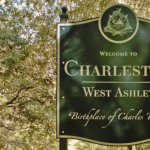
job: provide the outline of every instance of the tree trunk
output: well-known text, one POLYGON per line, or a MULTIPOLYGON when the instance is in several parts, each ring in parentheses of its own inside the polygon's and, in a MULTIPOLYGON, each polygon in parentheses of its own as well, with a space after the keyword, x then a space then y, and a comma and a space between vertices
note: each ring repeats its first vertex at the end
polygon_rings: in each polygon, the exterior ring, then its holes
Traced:
POLYGON ((128 146, 128 149, 131 150, 136 150, 136 147, 134 146, 128 146))

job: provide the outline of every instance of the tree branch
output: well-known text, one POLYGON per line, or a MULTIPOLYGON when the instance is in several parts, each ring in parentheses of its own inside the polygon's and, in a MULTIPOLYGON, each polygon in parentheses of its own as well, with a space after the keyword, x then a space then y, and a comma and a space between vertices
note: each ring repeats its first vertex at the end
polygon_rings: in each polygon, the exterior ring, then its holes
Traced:
POLYGON ((4 126, 3 124, 0 124, 0 127, 3 127, 9 130, 13 131, 15 130, 9 127, 4 126))
POLYGON ((28 86, 30 87, 24 87, 20 88, 18 92, 17 93, 17 94, 13 99, 6 103, 6 105, 12 104, 13 102, 19 98, 19 95, 22 90, 26 90, 34 88, 33 86, 28 86))

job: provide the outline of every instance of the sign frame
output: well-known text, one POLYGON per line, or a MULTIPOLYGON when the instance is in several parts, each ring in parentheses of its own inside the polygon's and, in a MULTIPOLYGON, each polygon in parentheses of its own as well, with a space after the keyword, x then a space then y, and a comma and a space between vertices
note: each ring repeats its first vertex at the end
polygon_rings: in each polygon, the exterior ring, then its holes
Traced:
MULTIPOLYGON (((60 84, 60 65, 58 64, 63 63, 63 64, 66 62, 60 62, 60 27, 63 27, 65 31, 65 27, 70 26, 72 26, 84 24, 92 22, 97 21, 99 22, 99 18, 94 18, 96 19, 92 19, 80 22, 73 23, 59 24, 57 26, 57 128, 56 126, 57 130, 57 138, 77 139, 93 143, 102 145, 113 146, 126 146, 140 144, 148 142, 150 142, 150 139, 134 142, 126 143, 110 143, 98 141, 92 140, 90 139, 77 136, 65 135, 60 135, 60 132, 64 133, 64 131, 60 131, 59 125, 59 121, 60 117, 59 119, 60 114, 59 110, 60 106, 60 98, 59 100, 60 94, 59 88, 60 84)), ((142 18, 138 18, 138 21, 143 21, 149 23, 150 23, 150 21, 142 18)), ((138 29, 137 27, 136 31, 136 33, 138 29)), ((131 38, 134 38, 132 37, 136 34, 134 34, 131 38)), ((62 98, 66 98, 64 97, 62 96, 62 98)), ((128 42, 126 41, 125 41, 123 42, 128 42)), ((107 7, 108 8, 111 6, 107 7)), ((103 136, 102 134, 101 136, 103 136)))

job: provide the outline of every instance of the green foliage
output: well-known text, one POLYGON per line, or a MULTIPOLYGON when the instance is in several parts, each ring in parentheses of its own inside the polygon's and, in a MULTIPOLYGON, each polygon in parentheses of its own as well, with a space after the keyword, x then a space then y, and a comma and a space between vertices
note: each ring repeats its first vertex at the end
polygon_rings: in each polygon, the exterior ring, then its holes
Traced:
MULTIPOLYGON (((56 47, 55 42, 56 34, 53 30, 53 27, 56 27, 56 23, 54 24, 50 17, 50 12, 45 13, 42 10, 43 4, 39 1, 23 1, 16 5, 15 1, 6 0, 3 6, 5 10, 4 14, 0 14, 0 134, 0 149, 36 149, 58 149, 58 140, 55 135, 56 123, 56 119, 55 115, 56 111, 56 68, 55 64, 56 56, 56 47), (20 5, 24 3, 27 5, 22 6, 20 5), (50 19, 52 23, 48 23, 50 19), (39 16, 33 16, 37 14, 39 16), (51 36, 49 34, 51 30, 51 36), (19 6, 22 7, 20 10, 19 6)), ((50 7, 49 2, 43 1, 47 11, 50 7)))
MULTIPOLYGON (((56 54, 56 25, 59 20, 59 15, 61 12, 61 7, 65 4, 68 8, 69 22, 79 21, 97 17, 99 16, 103 8, 110 4, 119 2, 115 0, 99 0, 93 3, 93 1, 83 0, 78 1, 76 0, 62 0, 58 2, 54 0, 16 0, 1 0, 0 15, 0 150, 22 150, 20 149, 28 150, 54 150, 58 149, 58 139, 56 139, 56 54)), ((81 142, 75 146, 77 150, 87 150, 110 149, 116 149, 111 147, 102 147, 85 142, 81 142)), ((126 4, 130 5, 138 11, 140 16, 144 16, 145 18, 145 9, 141 15, 140 14, 140 8, 147 8, 144 1, 140 1, 140 5, 138 5, 139 10, 137 9, 137 5, 130 2, 132 1, 125 1, 126 4)))
POLYGON ((73 140, 69 140, 69 150, 73 149, 74 150, 128 150, 128 147, 119 147, 105 146, 91 143, 83 141, 73 140))
POLYGON ((138 150, 150 150, 150 143, 144 143, 146 144, 137 145, 136 148, 138 150))

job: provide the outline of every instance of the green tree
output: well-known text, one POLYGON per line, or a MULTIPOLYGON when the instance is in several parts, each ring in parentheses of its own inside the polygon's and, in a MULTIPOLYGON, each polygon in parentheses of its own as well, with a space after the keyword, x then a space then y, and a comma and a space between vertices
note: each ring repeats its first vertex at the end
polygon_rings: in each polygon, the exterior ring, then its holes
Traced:
MULTIPOLYGON (((58 139, 56 139, 56 54, 56 26, 59 21, 59 15, 61 12, 61 6, 66 5, 68 9, 69 22, 74 22, 99 17, 102 9, 111 4, 123 2, 136 10, 138 16, 147 18, 149 14, 149 5, 148 1, 118 0, 100 0, 94 1, 84 0, 39 0, 1 0, 0 3, 0 149, 17 150, 15 149, 50 150, 54 150, 58 149, 58 139)), ((94 144, 84 143, 84 149, 90 148, 94 144)), ((82 149, 83 146, 80 141, 77 145, 78 149, 82 149)), ((104 147, 107 149, 111 149, 111 147, 104 147)), ((99 147, 96 144, 95 147, 99 147)))
POLYGON ((56 28, 56 24, 58 20, 58 14, 60 14, 60 9, 55 12, 50 12, 51 4, 46 1, 40 2, 42 1, 11 1, 7 0, 2 3, 3 10, 0 15, 1 19, 0 26, 0 44, 1 48, 0 59, 0 132, 2 133, 0 137, 0 149, 14 149, 18 148, 25 149, 58 149, 58 141, 55 135, 55 130, 56 120, 55 116, 56 110, 56 28))

